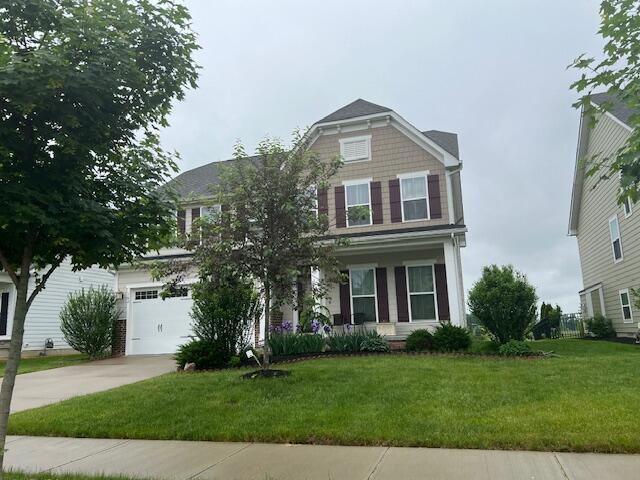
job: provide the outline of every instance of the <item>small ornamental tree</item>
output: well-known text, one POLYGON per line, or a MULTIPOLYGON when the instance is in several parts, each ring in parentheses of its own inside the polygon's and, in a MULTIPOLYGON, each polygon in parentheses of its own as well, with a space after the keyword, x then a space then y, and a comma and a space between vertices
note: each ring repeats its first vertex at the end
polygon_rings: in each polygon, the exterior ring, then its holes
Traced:
POLYGON ((172 232, 173 201, 158 190, 175 169, 174 156, 161 150, 157 133, 166 124, 173 100, 183 98, 186 87, 195 87, 197 68, 191 57, 197 46, 187 10, 176 2, 159 0, 14 0, 0 3, 0 213, 0 265, 17 288, 9 353, 0 393, 0 468, 2 464, 13 387, 20 360, 26 313, 55 270, 68 258, 75 271, 95 265, 106 267, 126 262, 157 246, 172 232))
POLYGON ((640 200, 640 0, 603 0, 600 5, 601 22, 599 32, 605 42, 601 58, 597 60, 584 54, 575 59, 570 66, 582 72, 580 78, 570 86, 582 96, 574 106, 583 110, 589 120, 589 127, 593 129, 598 119, 598 113, 608 112, 614 105, 609 101, 596 105, 591 102, 590 94, 606 91, 616 98, 633 112, 626 121, 632 130, 625 143, 611 156, 580 159, 587 164, 587 173, 604 179, 619 176, 620 182, 619 202, 640 200))
POLYGON ((155 274, 158 278, 170 278, 170 284, 178 284, 187 273, 196 269, 201 278, 215 276, 230 270, 241 277, 254 279, 260 291, 264 322, 264 367, 269 368, 269 337, 271 312, 284 304, 296 305, 295 287, 298 278, 313 269, 322 269, 324 276, 314 287, 313 294, 317 297, 325 296, 328 283, 339 279, 339 268, 334 252, 340 241, 327 238, 329 225, 327 215, 319 211, 317 192, 327 188, 327 181, 338 169, 341 162, 339 157, 323 162, 318 154, 308 149, 303 135, 295 131, 292 146, 287 148, 280 140, 267 139, 259 143, 256 156, 248 157, 242 145, 236 145, 233 161, 228 165, 221 166, 220 183, 212 188, 216 204, 222 205, 222 211, 214 216, 204 217, 199 220, 202 240, 193 245, 193 256, 191 260, 156 265, 155 274))
POLYGON ((483 268, 482 278, 474 284, 469 293, 468 304, 473 315, 477 317, 480 323, 495 340, 502 344, 512 340, 523 340, 533 325, 536 319, 536 308, 537 296, 534 288, 527 280, 525 275, 517 271, 511 266, 502 266, 492 265, 483 268))

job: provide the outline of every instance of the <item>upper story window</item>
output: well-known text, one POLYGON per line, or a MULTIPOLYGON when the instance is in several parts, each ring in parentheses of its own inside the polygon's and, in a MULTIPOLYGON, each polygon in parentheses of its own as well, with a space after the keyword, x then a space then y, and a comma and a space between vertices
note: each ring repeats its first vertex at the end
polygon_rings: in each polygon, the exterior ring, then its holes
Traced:
POLYGON ((214 217, 221 212, 221 206, 216 204, 216 205, 211 206, 207 207, 201 207, 201 216, 204 217, 210 217, 208 216, 214 217))
POLYGON ((399 175, 402 211, 402 215, 403 221, 408 221, 429 219, 429 211, 427 185, 427 172, 399 175))
POLYGON ((347 227, 360 226, 372 225, 372 219, 370 189, 370 180, 362 180, 345 183, 346 211, 347 223, 347 227))
POLYGON ((617 215, 616 215, 609 219, 610 236, 614 258, 614 262, 618 262, 622 261, 623 257, 619 225, 617 215))
POLYGON ((363 161, 367 161, 371 159, 371 135, 363 136, 344 138, 339 140, 340 144, 340 153, 345 163, 363 161))
POLYGON ((630 216, 632 214, 633 208, 633 203, 630 197, 626 197, 624 201, 623 202, 623 209, 625 214, 625 218, 630 216))
POLYGON ((629 293, 629 289, 619 290, 619 295, 622 309, 623 319, 624 323, 632 323, 633 319, 631 306, 629 293))

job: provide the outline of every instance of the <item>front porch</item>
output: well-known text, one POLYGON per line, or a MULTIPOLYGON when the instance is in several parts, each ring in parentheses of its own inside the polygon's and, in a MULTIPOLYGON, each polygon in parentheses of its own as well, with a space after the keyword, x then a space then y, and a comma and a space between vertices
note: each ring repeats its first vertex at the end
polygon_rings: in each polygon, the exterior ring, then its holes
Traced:
MULTIPOLYGON (((460 243, 465 237, 452 235, 428 236, 422 235, 411 237, 402 235, 395 237, 355 240, 338 252, 341 272, 347 281, 330 285, 327 297, 320 302, 327 308, 333 324, 333 330, 338 332, 356 329, 374 330, 390 341, 402 341, 413 331, 419 329, 435 329, 442 321, 461 326, 466 325, 460 254, 460 243)), ((299 312, 293 307, 284 307, 274 323, 291 322, 294 330, 298 322, 299 312)), ((312 272, 308 286, 302 282, 297 288, 307 290, 311 284, 323 278, 323 272, 312 272)))

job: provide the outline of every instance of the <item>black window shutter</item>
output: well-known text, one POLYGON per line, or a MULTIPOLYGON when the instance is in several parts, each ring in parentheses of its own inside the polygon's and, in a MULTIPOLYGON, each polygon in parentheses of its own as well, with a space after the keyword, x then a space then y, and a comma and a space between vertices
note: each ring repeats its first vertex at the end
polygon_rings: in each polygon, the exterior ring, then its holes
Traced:
POLYGON ((345 197, 345 190, 344 186, 335 187, 335 200, 336 222, 336 228, 342 228, 346 227, 346 220, 345 197))
POLYGON ((395 267, 395 281, 398 322, 409 322, 409 315, 407 294, 406 271, 405 266, 395 267))
POLYGON ((0 335, 6 335, 7 333, 8 314, 9 302, 9 292, 3 292, 0 297, 0 335))
POLYGON ((402 222, 402 217, 400 187, 400 179, 393 179, 389 181, 390 210, 391 212, 391 222, 395 223, 402 222))
POLYGON ((442 218, 441 196, 440 191, 439 175, 428 175, 427 179, 428 181, 428 193, 429 197, 430 217, 433 219, 438 219, 442 218))
POLYGON ((382 224, 383 220, 382 199, 381 182, 377 181, 375 182, 371 182, 371 194, 372 216, 373 224, 382 224))
POLYGON ((350 293, 349 270, 345 270, 340 272, 346 279, 346 283, 340 283, 339 287, 340 303, 340 310, 343 324, 349 324, 351 321, 351 314, 350 293))
POLYGON ((388 290, 387 283, 387 273, 386 268, 382 267, 383 268, 376 268, 376 284, 379 322, 389 322, 388 290))
POLYGON ((328 215, 328 194, 327 189, 319 189, 317 194, 318 212, 321 215, 328 215))
POLYGON ((434 267, 438 312, 439 320, 450 320, 450 311, 448 295, 447 280, 446 268, 444 264, 436 264, 434 267))
POLYGON ((186 232, 186 210, 182 209, 177 211, 177 219, 178 233, 181 234, 185 234, 186 232))

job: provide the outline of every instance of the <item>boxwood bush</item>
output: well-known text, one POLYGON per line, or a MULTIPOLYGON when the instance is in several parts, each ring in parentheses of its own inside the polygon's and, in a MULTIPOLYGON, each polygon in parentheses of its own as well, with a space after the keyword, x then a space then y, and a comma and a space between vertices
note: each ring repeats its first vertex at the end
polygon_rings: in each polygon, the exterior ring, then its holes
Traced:
POLYGON ((433 348, 438 351, 445 352, 465 351, 470 348, 472 340, 468 331, 461 327, 448 324, 443 324, 437 328, 433 335, 433 348))
POLYGON ((612 324, 611 320, 601 315, 595 315, 594 317, 586 321, 588 331, 596 338, 610 338, 615 336, 615 331, 612 324))
POLYGON ((423 329, 418 329, 410 333, 406 340, 406 344, 405 348, 407 352, 427 351, 433 349, 433 336, 429 330, 423 329))
POLYGON ((179 347, 175 357, 177 363, 182 369, 188 363, 195 363, 197 370, 204 370, 222 368, 228 366, 232 355, 230 353, 226 345, 222 342, 214 342, 207 340, 191 340, 193 341, 179 347))
POLYGON ((530 356, 534 354, 534 353, 530 345, 523 341, 512 340, 500 346, 498 352, 500 355, 507 356, 530 356))

